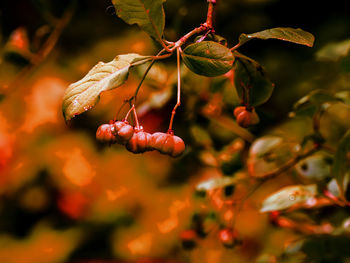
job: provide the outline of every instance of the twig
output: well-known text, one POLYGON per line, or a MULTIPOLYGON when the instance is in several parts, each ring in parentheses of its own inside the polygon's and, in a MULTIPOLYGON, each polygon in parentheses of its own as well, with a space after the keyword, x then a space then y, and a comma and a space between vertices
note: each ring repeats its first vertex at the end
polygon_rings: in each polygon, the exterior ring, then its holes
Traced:
POLYGON ((213 26, 213 14, 214 4, 216 4, 216 0, 208 0, 208 8, 206 24, 209 27, 207 28, 212 28, 213 26))
POLYGON ((135 105, 132 105, 132 106, 127 113, 124 118, 124 120, 128 121, 126 120, 128 119, 130 112, 131 114, 131 110, 132 112, 135 108, 135 105))
POLYGON ((181 102, 181 82, 180 57, 180 49, 182 48, 177 48, 177 102, 172 111, 172 113, 169 125, 168 131, 172 131, 172 129, 174 117, 176 113, 176 109, 180 106, 181 102))
POLYGON ((134 100, 134 104, 136 104, 136 101, 137 95, 140 89, 142 84, 146 77, 156 60, 163 59, 168 57, 172 55, 172 53, 163 55, 160 55, 165 51, 167 50, 163 49, 155 56, 153 56, 151 62, 148 66, 143 75, 141 80, 138 85, 133 96, 129 99, 126 101, 129 102, 131 105, 132 100, 134 100))
POLYGON ((136 106, 132 105, 132 110, 134 118, 135 123, 135 127, 138 131, 140 128, 139 123, 135 107, 136 106))
POLYGON ((308 235, 314 235, 327 234, 331 233, 334 229, 332 225, 328 223, 321 225, 312 224, 308 223, 297 222, 291 219, 285 217, 281 217, 279 213, 275 213, 277 214, 271 214, 270 218, 272 222, 281 227, 291 229, 297 232, 308 235))
POLYGON ((22 69, 22 70, 13 81, 9 84, 8 89, 7 87, 8 92, 13 91, 13 89, 19 86, 23 81, 26 78, 35 71, 40 64, 46 59, 53 49, 57 42, 63 30, 67 25, 71 19, 75 8, 76 1, 73 1, 69 7, 65 11, 62 17, 58 20, 56 25, 54 29, 49 36, 46 41, 41 48, 31 60, 29 65, 22 69))
POLYGON ((188 39, 194 35, 199 34, 203 32, 210 31, 214 31, 213 26, 213 21, 212 23, 213 15, 214 5, 216 2, 216 0, 208 0, 208 9, 206 22, 198 27, 189 32, 178 40, 179 41, 176 41, 174 45, 169 51, 170 52, 172 52, 179 47, 180 47, 185 43, 186 43, 188 39))
POLYGON ((304 159, 311 155, 320 150, 320 147, 314 147, 302 154, 296 156, 287 162, 282 166, 279 167, 273 171, 267 173, 259 177, 262 178, 259 180, 263 180, 270 179, 288 170, 294 166, 296 164, 303 159, 304 159))

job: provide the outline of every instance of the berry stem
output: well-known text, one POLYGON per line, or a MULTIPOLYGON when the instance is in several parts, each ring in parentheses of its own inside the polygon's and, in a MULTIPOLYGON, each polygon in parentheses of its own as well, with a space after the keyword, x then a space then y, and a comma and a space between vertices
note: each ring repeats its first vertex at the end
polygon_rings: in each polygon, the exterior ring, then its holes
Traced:
POLYGON ((133 103, 131 110, 133 111, 133 114, 135 123, 135 127, 138 131, 140 128, 140 127, 136 111, 135 106, 133 103))
POLYGON ((122 104, 119 108, 116 114, 115 115, 114 120, 113 118, 114 122, 117 120, 120 113, 124 107, 129 101, 130 100, 124 100, 122 104))
POLYGON ((181 78, 180 61, 180 52, 181 48, 179 46, 177 49, 177 102, 172 111, 172 113, 170 121, 168 130, 172 130, 173 123, 174 117, 176 113, 176 109, 180 106, 181 102, 181 78))
POLYGON ((140 89, 142 84, 146 77, 156 60, 163 59, 167 58, 173 54, 171 53, 163 55, 160 55, 167 50, 163 49, 155 56, 152 56, 152 58, 151 62, 148 66, 143 75, 141 80, 138 85, 133 96, 128 100, 131 104, 132 100, 134 100, 134 104, 136 104, 136 101, 137 95, 140 89))
POLYGON ((124 120, 127 120, 131 111, 135 109, 135 106, 134 103, 127 113, 124 118, 124 120))

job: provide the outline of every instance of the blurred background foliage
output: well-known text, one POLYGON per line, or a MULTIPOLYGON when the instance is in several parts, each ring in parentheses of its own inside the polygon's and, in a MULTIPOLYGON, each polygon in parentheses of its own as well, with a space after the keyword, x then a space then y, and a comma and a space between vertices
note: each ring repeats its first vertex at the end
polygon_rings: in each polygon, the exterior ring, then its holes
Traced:
MULTIPOLYGON (((62 96, 68 85, 84 76, 89 69, 99 61, 109 62, 117 55, 133 52, 146 55, 155 54, 158 49, 145 33, 117 18, 110 1, 87 0, 72 2, 68 0, 20 0, 0 2, 0 45, 1 49, 0 68, 0 262, 136 262, 274 262, 287 251, 288 245, 301 238, 299 233, 270 225, 268 216, 259 212, 259 206, 265 197, 283 186, 308 179, 299 179, 293 170, 264 184, 238 211, 221 204, 233 194, 224 187, 225 191, 210 192, 210 200, 197 197, 195 189, 200 181, 225 175, 235 178, 247 178, 246 163, 249 145, 258 137, 271 133, 289 139, 277 153, 280 157, 275 163, 283 163, 292 151, 290 147, 312 131, 309 118, 288 119, 288 114, 297 100, 316 88, 332 91, 349 90, 350 70, 349 56, 350 18, 344 1, 329 2, 292 0, 218 0, 215 22, 216 33, 227 38, 230 47, 236 44, 239 35, 279 26, 301 28, 315 35, 316 40, 313 48, 275 41, 253 40, 239 50, 261 63, 276 86, 270 101, 256 109, 262 122, 248 131, 237 126, 233 120, 232 111, 239 103, 228 76, 209 79, 197 76, 183 68, 183 105, 179 108, 174 125, 176 134, 184 139, 187 149, 184 157, 173 159, 153 152, 135 156, 118 145, 109 147, 96 142, 95 133, 98 126, 114 118, 124 99, 132 96, 144 69, 135 69, 124 86, 102 94, 100 104, 66 124, 61 113, 62 96), (181 234, 184 229, 194 229, 198 218, 205 218, 205 229, 193 250, 182 247, 181 234), (232 222, 233 216, 241 243, 232 249, 221 245, 217 229, 232 222)), ((138 109, 144 129, 150 132, 165 131, 175 99, 174 90, 176 82, 174 58, 156 64, 143 86, 138 98, 138 109)), ((205 20, 207 6, 205 0, 166 0, 166 39, 175 40, 205 20)), ((326 236, 312 239, 300 249, 310 257, 307 262, 340 262, 350 254, 344 248, 350 244, 347 238, 326 236), (316 251, 330 248, 327 258, 320 258, 316 251)), ((335 146, 349 125, 349 109, 338 105, 323 119, 324 134, 335 146)), ((251 182, 247 179, 237 186, 234 194, 239 200, 249 192, 251 182)), ((277 262, 303 262, 305 255, 296 254, 277 262)), ((345 209, 338 213, 348 214, 345 209)))

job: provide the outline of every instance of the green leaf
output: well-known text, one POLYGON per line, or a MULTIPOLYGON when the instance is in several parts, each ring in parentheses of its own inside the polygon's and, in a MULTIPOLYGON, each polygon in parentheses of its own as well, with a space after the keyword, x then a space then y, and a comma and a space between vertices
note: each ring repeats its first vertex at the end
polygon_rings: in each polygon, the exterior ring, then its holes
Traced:
POLYGON ((66 121, 90 109, 98 103, 101 92, 113 89, 118 87, 124 83, 127 80, 130 67, 149 61, 150 57, 140 55, 131 53, 132 54, 120 55, 110 62, 106 63, 100 62, 91 69, 84 78, 70 85, 67 89, 64 96, 62 107, 64 117, 66 121))
POLYGON ((331 93, 325 90, 319 90, 321 89, 317 90, 314 90, 297 101, 293 106, 293 110, 294 114, 291 116, 296 115, 313 116, 316 112, 320 110, 322 106, 323 105, 327 103, 332 103, 340 101, 342 101, 331 94, 331 93))
POLYGON ((342 90, 335 93, 335 97, 347 105, 350 105, 350 90, 342 90))
POLYGON ((335 154, 334 161, 331 173, 333 177, 337 180, 338 186, 340 190, 342 197, 345 191, 344 186, 344 180, 347 170, 347 155, 349 151, 350 153, 350 129, 349 129, 340 141, 337 150, 335 154))
POLYGON ((196 43, 192 44, 186 47, 181 54, 184 62, 187 67, 192 71, 197 74, 205 76, 212 77, 218 76, 224 74, 230 70, 234 61, 234 57, 231 51, 226 47, 218 43, 211 41, 202 41, 204 42, 196 43))
POLYGON ((262 208, 259 210, 262 212, 266 212, 277 211, 287 209, 295 205, 301 205, 305 204, 309 201, 313 201, 317 194, 317 187, 315 183, 311 185, 297 185, 289 186, 285 187, 274 193, 268 197, 263 201, 262 208))
POLYGON ((136 24, 143 30, 152 37, 161 43, 165 24, 165 16, 163 8, 163 4, 164 0, 112 0, 113 5, 115 6, 117 15, 127 23, 131 25, 136 24))
POLYGON ((248 103, 252 106, 257 106, 262 104, 266 102, 271 96, 274 88, 274 84, 270 81, 261 65, 251 59, 247 59, 241 56, 239 57, 237 56, 234 64, 235 74, 234 82, 237 93, 240 99, 248 103))
POLYGON ((346 39, 346 40, 339 42, 328 43, 317 52, 316 55, 317 59, 321 60, 322 61, 336 61, 339 59, 348 55, 350 51, 350 39, 346 39))
POLYGON ((298 44, 306 45, 307 46, 312 47, 314 42, 314 36, 310 33, 303 30, 299 28, 298 29, 290 28, 279 27, 277 28, 273 28, 250 34, 241 34, 239 38, 239 42, 241 45, 254 38, 267 40, 265 39, 277 39, 285 41, 292 42, 298 44))

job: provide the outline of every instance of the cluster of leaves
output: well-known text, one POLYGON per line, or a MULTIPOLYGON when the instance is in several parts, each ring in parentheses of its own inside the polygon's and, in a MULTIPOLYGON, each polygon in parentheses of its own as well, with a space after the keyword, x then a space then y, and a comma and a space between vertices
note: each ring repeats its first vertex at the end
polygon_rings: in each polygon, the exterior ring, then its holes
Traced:
MULTIPOLYGON (((281 211, 289 215, 290 211, 302 209, 319 209, 326 206, 338 205, 347 206, 346 195, 348 176, 348 158, 350 135, 349 131, 345 132, 335 151, 326 155, 315 155, 319 151, 327 149, 327 140, 320 131, 320 120, 330 106, 335 103, 341 103, 346 104, 346 99, 340 97, 345 93, 332 94, 322 91, 313 91, 295 104, 293 116, 306 116, 311 117, 313 124, 313 132, 305 136, 301 143, 284 149, 284 139, 277 137, 264 137, 256 140, 250 149, 247 163, 250 175, 261 180, 265 181, 295 167, 297 172, 310 180, 317 180, 316 184, 301 184, 286 187, 267 197, 262 205, 261 212, 272 212, 281 211)), ((154 39, 159 42, 164 49, 160 53, 170 54, 175 50, 186 44, 185 48, 180 51, 182 60, 189 70, 198 75, 209 77, 217 77, 225 74, 232 70, 233 74, 233 82, 239 102, 249 107, 256 107, 266 102, 270 97, 275 85, 270 81, 261 65, 254 60, 238 52, 237 49, 251 39, 278 39, 312 47, 314 39, 312 35, 300 29, 284 28, 274 28, 251 34, 241 34, 239 41, 235 46, 229 48, 223 38, 214 34, 211 27, 202 26, 190 32, 190 36, 199 34, 193 43, 188 44, 189 37, 185 37, 172 44, 163 38, 165 15, 162 7, 163 1, 117 1, 112 1, 119 17, 129 24, 136 24, 154 39)), ((136 54, 119 55, 111 62, 104 64, 100 62, 80 81, 71 85, 66 93, 63 106, 64 115, 67 120, 93 107, 97 102, 101 92, 119 87, 126 81, 130 67, 159 59, 158 56, 143 56, 136 54)), ((230 151, 229 145, 219 153, 208 149, 208 145, 212 143, 211 136, 199 126, 192 126, 191 131, 198 144, 205 148, 200 158, 209 165, 221 167, 223 172, 231 175, 241 168, 238 164, 242 161, 240 157, 242 149, 230 151)), ((315 228, 282 218, 279 213, 274 219, 278 225, 309 234, 323 234, 338 233, 340 229, 323 227, 315 228)), ((197 191, 212 191, 234 185, 241 181, 228 176, 199 183, 197 191)), ((310 242, 306 243, 303 247, 306 252, 310 242)), ((186 81, 186 74, 182 78, 186 81)), ((207 117, 211 115, 206 112, 207 117)))
MULTIPOLYGON (((168 45, 164 37, 165 17, 162 0, 154 1, 143 0, 139 1, 115 0, 113 2, 118 16, 129 24, 136 24, 165 48, 160 53, 166 52, 170 55, 184 44, 188 44, 181 54, 184 64, 192 71, 197 74, 209 77, 213 77, 222 75, 233 69, 235 86, 239 97, 244 104, 250 107, 259 106, 268 100, 272 93, 274 86, 267 76, 262 67, 254 60, 239 53, 236 49, 252 39, 278 39, 308 46, 312 46, 315 38, 309 33, 300 29, 286 28, 274 28, 251 34, 241 34, 238 44, 232 48, 228 48, 225 39, 213 33, 213 29, 211 24, 206 23, 195 29, 176 42, 168 45), (189 37, 196 34, 200 36, 195 43, 190 44, 186 43, 189 37)), ((108 63, 100 62, 81 80, 71 85, 66 92, 63 103, 63 112, 66 120, 70 120, 71 118, 88 110, 96 105, 102 92, 119 87, 127 80, 129 70, 133 67, 148 62, 163 58, 165 56, 144 56, 136 54, 118 55, 114 60, 108 63)), ((209 1, 210 6, 214 4, 209 1)))

